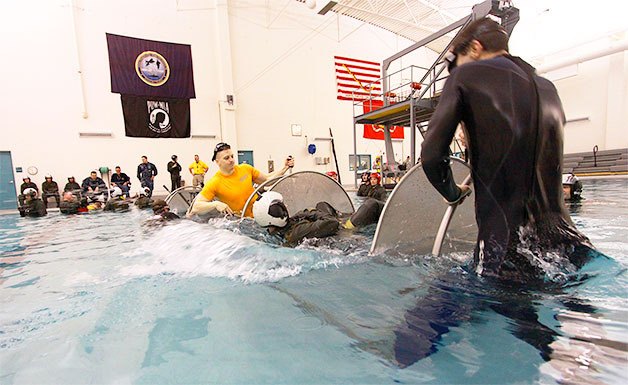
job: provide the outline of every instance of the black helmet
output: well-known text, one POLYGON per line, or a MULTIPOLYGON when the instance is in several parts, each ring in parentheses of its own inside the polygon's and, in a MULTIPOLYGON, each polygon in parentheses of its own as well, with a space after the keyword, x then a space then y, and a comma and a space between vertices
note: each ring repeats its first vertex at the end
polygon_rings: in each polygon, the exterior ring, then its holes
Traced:
POLYGON ((171 158, 172 160, 176 160, 177 159, 177 155, 172 155, 171 158))

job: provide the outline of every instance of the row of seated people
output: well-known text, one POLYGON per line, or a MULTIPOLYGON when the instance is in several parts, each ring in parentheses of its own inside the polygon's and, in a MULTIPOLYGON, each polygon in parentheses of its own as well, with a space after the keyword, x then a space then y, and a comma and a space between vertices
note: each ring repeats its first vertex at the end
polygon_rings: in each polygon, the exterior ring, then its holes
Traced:
MULTIPOLYGON (((63 214, 76 214, 85 213, 97 210, 120 212, 128 211, 131 203, 141 209, 150 208, 154 205, 154 201, 148 196, 150 192, 148 186, 140 190, 136 199, 132 199, 122 194, 122 190, 118 187, 114 187, 107 195, 103 194, 82 196, 80 190, 76 191, 69 190, 64 192, 63 197, 59 205, 59 211, 63 214)), ((20 205, 18 211, 22 217, 39 217, 47 215, 47 209, 43 200, 38 197, 38 191, 31 187, 27 187, 23 192, 20 205)))
MULTIPOLYGON (((98 197, 106 195, 107 187, 102 178, 98 177, 96 171, 92 171, 89 176, 83 180, 81 185, 78 184, 73 176, 69 177, 68 181, 64 187, 63 192, 71 192, 78 197, 85 197, 93 201, 98 200, 98 197)), ((60 192, 58 184, 51 175, 46 175, 41 187, 41 198, 46 208, 49 198, 54 198, 56 202, 56 207, 60 207, 60 192)), ((130 179, 126 174, 118 172, 112 175, 111 188, 118 187, 127 198, 130 194, 130 179)), ((21 207, 25 199, 24 192, 27 188, 33 188, 39 195, 39 190, 36 184, 31 181, 30 177, 24 177, 22 185, 20 187, 20 194, 18 198, 21 207)))

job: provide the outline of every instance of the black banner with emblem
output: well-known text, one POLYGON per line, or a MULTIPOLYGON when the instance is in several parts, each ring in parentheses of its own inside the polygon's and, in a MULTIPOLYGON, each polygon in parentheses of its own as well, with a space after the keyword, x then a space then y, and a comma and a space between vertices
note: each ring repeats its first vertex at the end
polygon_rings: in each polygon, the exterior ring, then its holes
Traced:
POLYGON ((188 99, 195 98, 191 50, 191 45, 170 43, 134 38, 111 34, 106 34, 108 49, 111 80, 111 92, 130 95, 179 99, 188 99))
POLYGON ((169 99, 161 98, 141 97, 129 95, 121 95, 125 127, 126 136, 133 137, 168 138, 185 138, 190 137, 190 112, 189 99, 169 99))

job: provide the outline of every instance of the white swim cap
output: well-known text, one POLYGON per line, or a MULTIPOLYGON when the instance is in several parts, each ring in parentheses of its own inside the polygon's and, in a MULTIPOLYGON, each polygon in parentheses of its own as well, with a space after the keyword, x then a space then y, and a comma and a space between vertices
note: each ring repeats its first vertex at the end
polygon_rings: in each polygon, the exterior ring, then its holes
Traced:
POLYGON ((563 174, 562 177, 562 184, 567 185, 573 185, 578 179, 574 174, 568 173, 570 174, 563 174))
POLYGON ((118 187, 117 186, 113 188, 111 192, 111 196, 112 198, 116 198, 122 195, 122 190, 118 187))
POLYGON ((36 190, 33 188, 26 188, 23 193, 23 195, 34 197, 37 195, 37 190, 36 190))
POLYGON ((268 191, 263 194, 253 205, 253 213, 256 223, 263 227, 271 226, 282 227, 286 226, 288 219, 288 210, 284 204, 282 195, 278 192, 268 191))

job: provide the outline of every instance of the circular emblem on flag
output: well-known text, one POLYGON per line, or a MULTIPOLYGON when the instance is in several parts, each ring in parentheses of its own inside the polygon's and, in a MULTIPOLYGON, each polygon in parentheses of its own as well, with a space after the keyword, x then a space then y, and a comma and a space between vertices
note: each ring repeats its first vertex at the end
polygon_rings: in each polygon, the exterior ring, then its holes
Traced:
POLYGON ((160 86, 167 82, 170 74, 170 70, 169 65, 164 57, 158 53, 153 51, 144 51, 136 57, 135 67, 138 77, 145 83, 151 86, 160 86))
POLYGON ((156 108, 152 109, 149 115, 149 128, 153 131, 160 134, 165 133, 171 129, 170 117, 167 111, 162 108, 156 108))

